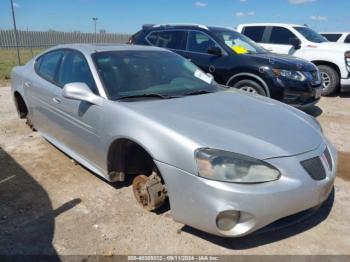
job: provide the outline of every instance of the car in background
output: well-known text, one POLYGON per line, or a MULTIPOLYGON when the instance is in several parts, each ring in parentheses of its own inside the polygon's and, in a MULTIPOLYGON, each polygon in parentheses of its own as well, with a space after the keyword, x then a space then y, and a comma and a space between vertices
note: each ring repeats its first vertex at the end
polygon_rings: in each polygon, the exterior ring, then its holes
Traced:
POLYGON ((307 61, 289 56, 276 55, 270 53, 243 35, 230 28, 220 27, 209 27, 202 25, 188 25, 168 24, 166 25, 144 25, 142 29, 130 38, 129 44, 146 45, 156 46, 166 48, 179 54, 191 61, 206 72, 212 74, 217 82, 222 85, 261 95, 270 97, 296 107, 303 109, 315 104, 319 101, 322 92, 320 75, 317 67, 307 61))
POLYGON ((255 24, 243 24, 238 26, 237 30, 250 38, 268 50, 274 53, 287 54, 302 58, 314 63, 319 68, 323 82, 323 95, 330 95, 335 93, 339 90, 345 92, 350 91, 350 45, 346 44, 338 44, 329 42, 327 39, 307 26, 290 24, 268 23, 259 23, 255 24))
POLYGON ((350 32, 322 32, 324 33, 319 33, 323 36, 329 41, 331 42, 344 43, 350 44, 350 32))
MULTIPOLYGON (((12 94, 20 117, 28 119, 28 123, 50 142, 93 172, 111 182, 131 180, 136 201, 147 210, 154 210, 162 206, 169 197, 172 216, 175 220, 213 234, 229 237, 236 237, 249 234, 281 218, 318 206, 326 200, 332 190, 337 168, 337 151, 323 134, 320 126, 314 118, 301 111, 274 100, 265 97, 224 89, 195 65, 179 55, 167 50, 154 47, 117 45, 69 44, 57 46, 42 53, 23 66, 17 66, 12 70, 11 77, 12 94)), ((114 203, 129 205, 118 200, 114 203)))

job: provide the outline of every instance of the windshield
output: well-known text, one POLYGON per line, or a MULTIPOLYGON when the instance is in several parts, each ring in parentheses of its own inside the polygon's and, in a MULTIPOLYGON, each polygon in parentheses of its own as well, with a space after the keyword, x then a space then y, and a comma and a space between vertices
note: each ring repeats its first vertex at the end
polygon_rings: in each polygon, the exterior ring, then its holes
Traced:
POLYGON ((110 99, 113 100, 130 97, 141 97, 166 98, 209 93, 218 91, 223 89, 219 85, 214 82, 212 78, 207 75, 193 64, 184 58, 171 52, 161 51, 111 51, 107 52, 96 53, 92 56, 100 76, 110 99))
POLYGON ((318 33, 311 29, 307 27, 294 27, 294 29, 295 29, 309 41, 316 43, 320 43, 327 42, 329 41, 324 37, 318 33))
POLYGON ((239 54, 264 54, 269 52, 263 48, 247 37, 235 31, 231 30, 215 30, 214 33, 222 41, 236 53, 239 54))

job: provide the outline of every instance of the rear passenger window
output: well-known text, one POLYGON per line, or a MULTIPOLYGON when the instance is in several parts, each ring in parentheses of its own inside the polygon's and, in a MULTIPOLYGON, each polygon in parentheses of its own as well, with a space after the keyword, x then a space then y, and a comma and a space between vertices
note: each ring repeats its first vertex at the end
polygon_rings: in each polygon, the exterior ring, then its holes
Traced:
POLYGON ((345 40, 344 43, 350 43, 350 33, 345 40))
POLYGON ((183 31, 161 31, 157 32, 152 32, 147 38, 147 39, 152 45, 165 48, 171 49, 184 50, 186 49, 187 37, 187 32, 183 31))
POLYGON ((332 42, 337 42, 340 38, 342 35, 340 34, 320 34, 323 36, 329 41, 332 42))
POLYGON ((244 36, 245 35, 254 41, 259 43, 263 41, 263 37, 265 29, 265 27, 263 26, 259 26, 255 27, 246 27, 243 32, 244 36))
POLYGON ((42 56, 37 60, 38 65, 36 68, 38 73, 44 78, 50 81, 54 81, 57 70, 64 53, 63 51, 53 51, 42 56))
POLYGON ((220 48, 209 36, 203 33, 199 32, 191 31, 190 34, 188 44, 188 50, 194 52, 202 53, 206 53, 207 55, 209 47, 216 47, 220 48))
POLYGON ((292 38, 296 38, 296 36, 289 30, 285 28, 281 27, 273 27, 272 29, 269 43, 276 44, 290 45, 290 41, 292 38))

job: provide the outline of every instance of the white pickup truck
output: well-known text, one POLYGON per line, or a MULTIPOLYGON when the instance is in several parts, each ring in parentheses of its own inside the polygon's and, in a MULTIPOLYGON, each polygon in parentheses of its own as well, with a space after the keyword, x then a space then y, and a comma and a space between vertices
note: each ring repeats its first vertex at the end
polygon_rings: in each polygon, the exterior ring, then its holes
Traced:
POLYGON ((343 92, 350 91, 350 45, 346 44, 329 42, 326 38, 322 36, 318 33, 306 26, 298 25, 270 23, 259 23, 257 24, 243 24, 238 26, 237 31, 241 32, 273 53, 287 54, 292 55, 311 61, 319 67, 323 82, 323 95, 330 95, 339 90, 343 92))

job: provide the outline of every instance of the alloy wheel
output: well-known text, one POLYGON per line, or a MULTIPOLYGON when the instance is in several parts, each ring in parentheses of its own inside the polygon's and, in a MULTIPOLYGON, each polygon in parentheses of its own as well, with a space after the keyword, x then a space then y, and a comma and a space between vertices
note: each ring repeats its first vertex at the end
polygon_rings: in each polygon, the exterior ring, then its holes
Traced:
POLYGON ((250 93, 254 94, 258 94, 257 90, 254 88, 250 86, 244 86, 238 89, 240 89, 240 90, 250 93))
POLYGON ((322 80, 323 88, 326 88, 324 89, 328 88, 331 82, 331 79, 328 73, 324 72, 321 72, 321 76, 322 80))

